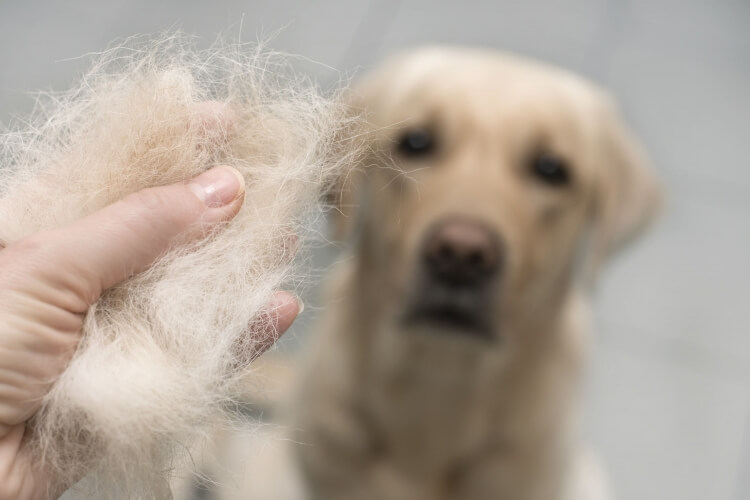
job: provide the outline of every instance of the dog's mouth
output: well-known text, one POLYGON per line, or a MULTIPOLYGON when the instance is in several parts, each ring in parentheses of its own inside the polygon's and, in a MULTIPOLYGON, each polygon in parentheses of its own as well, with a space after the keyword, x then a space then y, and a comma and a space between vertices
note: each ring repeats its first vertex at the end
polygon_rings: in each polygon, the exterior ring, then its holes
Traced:
POLYGON ((411 297, 407 304, 404 320, 405 326, 424 331, 455 334, 495 341, 493 307, 500 280, 504 255, 502 241, 497 232, 482 220, 458 216, 443 218, 426 232, 418 257, 419 265, 411 297))
POLYGON ((491 323, 489 297, 485 294, 454 290, 434 289, 424 290, 409 306, 404 317, 404 325, 409 329, 420 327, 439 334, 446 334, 473 337, 490 341, 495 340, 494 330, 491 323))

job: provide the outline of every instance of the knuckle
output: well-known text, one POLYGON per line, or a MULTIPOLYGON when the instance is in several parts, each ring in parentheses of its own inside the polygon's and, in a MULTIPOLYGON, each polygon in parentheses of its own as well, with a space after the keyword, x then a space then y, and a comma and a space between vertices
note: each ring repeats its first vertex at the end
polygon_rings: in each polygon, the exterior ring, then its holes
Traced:
POLYGON ((150 188, 130 194, 126 197, 124 202, 148 212, 163 213, 169 213, 169 209, 174 205, 173 200, 166 196, 163 189, 157 188, 150 188))
POLYGON ((165 224, 171 227, 182 227, 194 219, 200 211, 201 203, 183 186, 169 186, 144 189, 132 194, 125 198, 124 202, 133 207, 133 214, 140 223, 147 223, 156 229, 160 228, 165 224))
POLYGON ((12 282, 18 284, 18 279, 22 278, 39 267, 39 263, 45 263, 48 259, 49 253, 54 246, 53 241, 48 232, 39 232, 27 236, 8 245, 0 254, 0 288, 8 288, 12 282))
POLYGON ((37 232, 24 237, 8 246, 6 250, 9 252, 17 253, 21 255, 34 255, 47 250, 49 247, 49 238, 47 232, 37 232))
POLYGON ((191 191, 183 183, 171 186, 155 187, 145 189, 131 195, 136 197, 137 202, 142 204, 148 211, 158 211, 164 213, 171 213, 194 212, 201 209, 203 205, 191 191))
MULTIPOLYGON (((117 222, 118 228, 113 230, 122 238, 126 238, 132 241, 146 241, 135 254, 142 255, 149 254, 157 249, 165 250, 172 245, 191 240, 203 231, 203 217, 206 211, 206 207, 185 184, 174 184, 174 185, 150 188, 131 194, 123 202, 127 204, 117 211, 120 215, 117 222)), ((128 243, 129 248, 134 243, 128 243)))

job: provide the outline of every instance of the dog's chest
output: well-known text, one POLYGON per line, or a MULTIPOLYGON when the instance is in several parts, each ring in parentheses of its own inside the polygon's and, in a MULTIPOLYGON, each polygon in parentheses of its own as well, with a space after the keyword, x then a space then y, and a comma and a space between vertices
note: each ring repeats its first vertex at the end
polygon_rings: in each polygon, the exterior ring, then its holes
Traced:
POLYGON ((383 444, 386 453, 393 459, 424 471, 442 469, 472 454, 490 439, 490 435, 495 431, 497 391, 496 383, 501 363, 495 354, 482 351, 475 346, 452 342, 445 339, 417 338, 400 339, 383 335, 373 348, 373 359, 377 361, 370 364, 367 388, 368 413, 372 416, 372 423, 383 444))

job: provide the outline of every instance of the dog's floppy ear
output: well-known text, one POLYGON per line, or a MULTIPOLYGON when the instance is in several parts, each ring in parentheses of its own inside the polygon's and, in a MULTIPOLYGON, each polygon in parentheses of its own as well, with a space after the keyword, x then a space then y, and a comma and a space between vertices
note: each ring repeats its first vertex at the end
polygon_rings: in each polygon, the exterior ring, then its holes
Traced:
POLYGON ((596 183, 593 207, 594 211, 593 240, 593 270, 597 269, 606 258, 629 243, 645 229, 659 211, 662 200, 662 191, 642 148, 623 123, 615 104, 609 96, 604 96, 601 101, 598 123, 599 149, 598 165, 596 171, 596 183))

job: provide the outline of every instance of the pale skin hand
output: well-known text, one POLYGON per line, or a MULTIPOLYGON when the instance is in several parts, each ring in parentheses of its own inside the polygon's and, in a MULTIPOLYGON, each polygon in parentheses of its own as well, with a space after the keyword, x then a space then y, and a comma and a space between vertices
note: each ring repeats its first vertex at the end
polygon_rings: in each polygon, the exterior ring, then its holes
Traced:
MULTIPOLYGON (((144 269, 168 249, 175 239, 199 238, 211 224, 231 219, 238 211, 244 199, 244 183, 238 173, 229 167, 216 167, 188 182, 144 190, 129 196, 88 217, 62 228, 33 234, 0 250, 0 500, 33 500, 57 497, 60 491, 49 491, 47 473, 34 467, 23 441, 25 423, 39 408, 42 397, 70 359, 80 339, 83 317, 89 306, 96 301, 103 291, 144 269)), ((281 333, 288 328, 300 310, 299 302, 289 293, 279 291, 273 299, 276 325, 268 325, 281 333)), ((253 332, 261 338, 271 338, 261 330, 253 332)))

